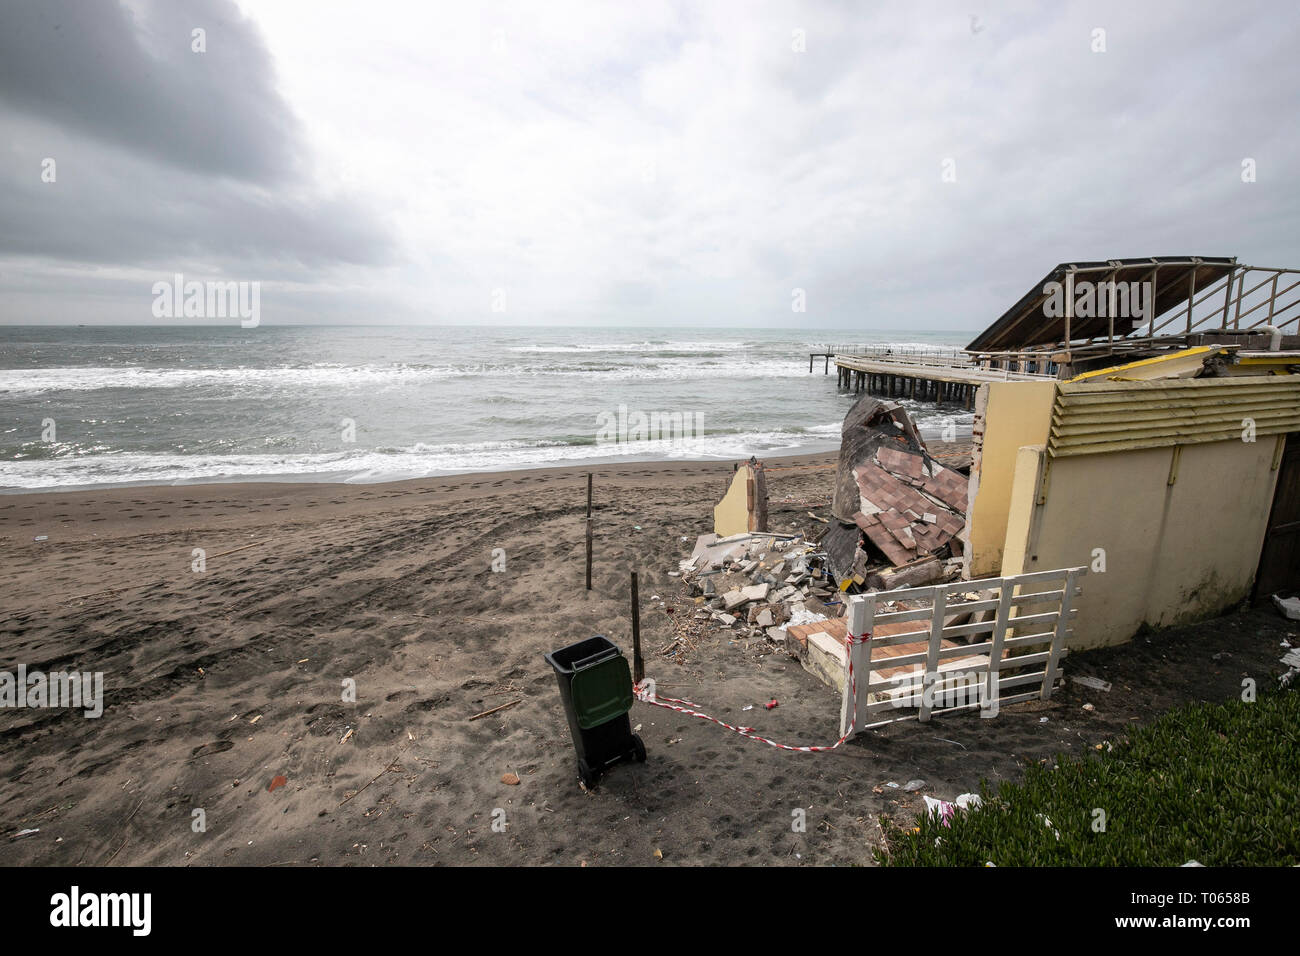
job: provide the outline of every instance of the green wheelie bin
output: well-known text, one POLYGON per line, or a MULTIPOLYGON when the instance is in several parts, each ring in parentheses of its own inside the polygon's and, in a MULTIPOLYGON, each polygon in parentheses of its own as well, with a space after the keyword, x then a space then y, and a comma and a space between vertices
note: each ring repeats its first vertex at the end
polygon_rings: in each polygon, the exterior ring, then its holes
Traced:
POLYGON ((605 770, 616 763, 626 760, 646 761, 646 751, 640 738, 631 732, 629 713, 634 697, 633 686, 629 665, 619 648, 601 634, 544 655, 555 672, 578 760, 579 778, 588 789, 594 787, 605 770))

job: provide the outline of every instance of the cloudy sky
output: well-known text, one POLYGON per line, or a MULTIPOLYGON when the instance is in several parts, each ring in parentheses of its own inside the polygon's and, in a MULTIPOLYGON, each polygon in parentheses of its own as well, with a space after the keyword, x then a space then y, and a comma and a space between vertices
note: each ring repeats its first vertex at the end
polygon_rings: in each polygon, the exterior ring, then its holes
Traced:
POLYGON ((5 0, 0 5, 0 323, 152 323, 152 283, 172 277, 261 282, 263 324, 318 322, 782 326, 981 329, 1060 261, 1155 255, 1229 255, 1262 266, 1300 267, 1299 6, 1280 3, 1041 3, 492 2, 267 0, 5 0), (805 289, 807 312, 791 313, 793 289, 805 289))

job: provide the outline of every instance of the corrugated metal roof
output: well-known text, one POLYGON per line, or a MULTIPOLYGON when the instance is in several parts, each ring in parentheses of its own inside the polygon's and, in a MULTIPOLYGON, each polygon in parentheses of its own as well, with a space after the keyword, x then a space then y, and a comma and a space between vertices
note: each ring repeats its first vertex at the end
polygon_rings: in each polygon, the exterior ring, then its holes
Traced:
POLYGON ((1217 441, 1242 439, 1246 419, 1253 421, 1256 438, 1300 430, 1300 376, 1288 375, 1135 382, 1094 382, 1062 383, 1058 387, 1047 446, 1048 455, 1058 457, 1217 441))
MULTIPOLYGON (((1037 283, 1016 303, 966 347, 967 351, 1013 351, 1061 343, 1065 337, 1065 318, 1045 316, 1044 305, 1049 297, 1043 287, 1051 282, 1064 283, 1067 273, 1081 269, 1090 271, 1076 276, 1080 280, 1126 282, 1140 282, 1149 279, 1154 268, 1158 267, 1153 313, 1158 317, 1176 307, 1184 307, 1187 302, 1191 275, 1195 271, 1195 288, 1200 293, 1236 268, 1236 257, 1202 257, 1180 256, 1125 259, 1059 264, 1037 283)), ((1105 316, 1073 317, 1070 322, 1070 338, 1076 341, 1109 335, 1111 319, 1105 316)), ((1122 319, 1115 322, 1116 339, 1132 334, 1132 323, 1122 319)))

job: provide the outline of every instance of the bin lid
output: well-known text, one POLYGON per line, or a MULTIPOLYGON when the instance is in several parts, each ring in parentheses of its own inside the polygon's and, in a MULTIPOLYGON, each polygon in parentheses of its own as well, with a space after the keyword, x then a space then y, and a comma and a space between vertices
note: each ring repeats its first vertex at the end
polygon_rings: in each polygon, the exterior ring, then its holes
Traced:
POLYGON ((572 702, 579 727, 585 730, 598 726, 630 710, 634 697, 630 670, 627 660, 620 655, 577 671, 572 678, 572 702))

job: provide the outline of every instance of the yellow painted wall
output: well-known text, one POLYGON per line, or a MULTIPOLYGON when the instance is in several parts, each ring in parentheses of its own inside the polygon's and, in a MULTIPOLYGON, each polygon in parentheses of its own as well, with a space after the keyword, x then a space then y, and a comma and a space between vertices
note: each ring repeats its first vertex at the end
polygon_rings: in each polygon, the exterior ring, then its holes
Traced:
POLYGON ((982 420, 983 431, 982 448, 972 466, 965 554, 965 571, 968 578, 998 576, 1003 563, 1003 548, 1007 533, 1007 520, 1018 450, 1023 446, 1043 444, 1047 441, 1056 386, 1055 381, 994 383, 980 387, 976 403, 977 427, 982 420))
POLYGON ((1266 437, 1252 443, 1233 440, 1181 446, 1174 484, 1168 482, 1176 449, 1167 447, 1048 459, 1040 446, 1022 449, 1013 481, 1003 575, 1078 566, 1089 567, 1068 647, 1085 648, 1126 642, 1144 626, 1167 627, 1219 614, 1248 596, 1258 561, 1278 473, 1270 469, 1278 438, 1266 437), (1105 570, 1097 568, 1097 548, 1104 552, 1105 570), (1036 504, 1036 490, 1045 502, 1036 504))
POLYGON ((748 486, 751 468, 747 465, 736 470, 727 492, 715 508, 715 522, 714 531, 720 538, 750 532, 748 500, 748 486))

